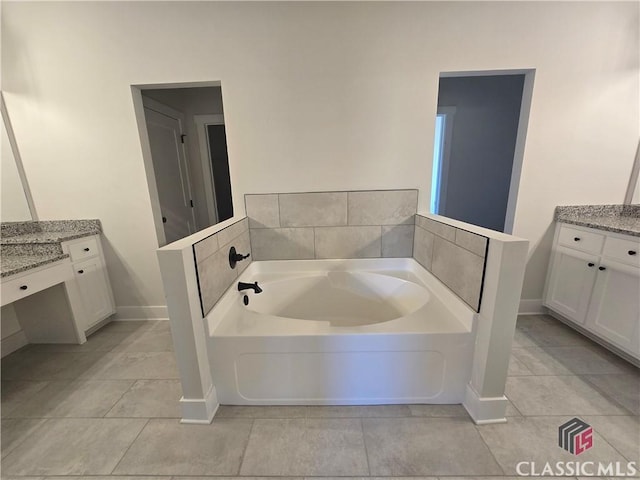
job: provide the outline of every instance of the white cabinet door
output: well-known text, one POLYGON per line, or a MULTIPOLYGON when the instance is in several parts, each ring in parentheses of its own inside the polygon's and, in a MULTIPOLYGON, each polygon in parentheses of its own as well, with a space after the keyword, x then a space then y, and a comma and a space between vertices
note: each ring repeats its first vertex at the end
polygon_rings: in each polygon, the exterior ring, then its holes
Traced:
POLYGON ((74 264, 76 281, 81 294, 82 300, 84 306, 88 317, 84 329, 89 328, 99 321, 113 313, 113 307, 109 291, 109 286, 104 265, 100 257, 95 257, 88 260, 74 264))
POLYGON ((607 340, 637 355, 640 351, 640 332, 639 328, 640 320, 640 269, 607 259, 603 259, 598 271, 586 324, 588 328, 607 340))
POLYGON ((589 254, 562 247, 557 247, 551 267, 551 273, 545 299, 545 305, 562 314, 569 319, 578 323, 584 323, 597 271, 597 257, 589 254))

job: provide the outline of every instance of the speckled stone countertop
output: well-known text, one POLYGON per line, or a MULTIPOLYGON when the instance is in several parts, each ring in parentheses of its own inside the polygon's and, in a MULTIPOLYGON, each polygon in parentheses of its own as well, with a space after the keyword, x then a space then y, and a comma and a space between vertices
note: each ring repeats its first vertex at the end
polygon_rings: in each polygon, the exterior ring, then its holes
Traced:
POLYGON ((1 270, 0 277, 6 277, 32 269, 44 265, 58 261, 69 257, 69 255, 60 253, 56 255, 2 255, 0 263, 1 263, 1 270))
POLYGON ((87 236, 102 233, 101 225, 99 220, 66 220, 62 221, 49 221, 27 222, 3 223, 1 230, 0 244, 6 245, 13 244, 40 244, 57 243, 87 236))
POLYGON ((560 206, 556 207, 555 216, 555 220, 559 222, 572 224, 602 230, 636 236, 640 237, 640 205, 583 205, 581 206, 560 206))
POLYGON ((0 227, 0 250, 1 262, 0 277, 7 277, 19 273, 69 257, 67 254, 63 254, 61 243, 66 241, 102 233, 100 220, 62 220, 60 221, 38 221, 2 223, 0 227))

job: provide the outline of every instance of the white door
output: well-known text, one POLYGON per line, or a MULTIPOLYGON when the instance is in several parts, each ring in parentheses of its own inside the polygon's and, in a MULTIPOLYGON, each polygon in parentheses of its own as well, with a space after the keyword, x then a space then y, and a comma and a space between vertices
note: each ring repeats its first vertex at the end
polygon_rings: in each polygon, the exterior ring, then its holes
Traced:
POLYGON ((190 182, 186 158, 182 142, 182 135, 181 120, 157 111, 145 106, 145 115, 158 194, 165 236, 167 244, 196 232, 195 219, 191 202, 190 182))
POLYGON ((607 259, 603 259, 597 271, 597 277, 587 319, 587 327, 602 337, 623 348, 636 354, 640 353, 639 349, 640 321, 640 269, 607 259))
POLYGON ((545 305, 572 320, 579 323, 584 323, 597 270, 597 257, 570 249, 559 247, 555 253, 553 262, 551 266, 551 275, 545 301, 545 305))

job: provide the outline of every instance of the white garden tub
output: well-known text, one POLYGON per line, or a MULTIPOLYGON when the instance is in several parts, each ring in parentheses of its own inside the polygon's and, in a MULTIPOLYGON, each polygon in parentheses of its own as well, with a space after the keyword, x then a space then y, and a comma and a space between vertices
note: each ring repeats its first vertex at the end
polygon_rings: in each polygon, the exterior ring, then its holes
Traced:
POLYGON ((473 354, 475 313, 413 259, 360 259, 354 260, 265 261, 252 263, 237 280, 250 283, 257 281, 264 292, 256 295, 251 289, 241 293, 233 285, 206 318, 209 337, 208 346, 214 384, 220 404, 243 405, 275 405, 292 404, 327 405, 414 403, 461 403, 470 376, 473 354), (245 293, 249 298, 249 305, 242 304, 245 293))

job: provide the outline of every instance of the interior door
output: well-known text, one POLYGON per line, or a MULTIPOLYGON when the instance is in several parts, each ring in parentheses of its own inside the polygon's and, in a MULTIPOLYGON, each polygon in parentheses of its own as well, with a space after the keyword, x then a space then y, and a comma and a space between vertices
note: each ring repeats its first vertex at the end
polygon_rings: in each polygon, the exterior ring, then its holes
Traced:
POLYGON ((188 168, 181 138, 182 132, 180 119, 174 118, 145 106, 145 116, 157 186, 165 236, 167 243, 183 238, 195 232, 195 219, 191 202, 191 197, 188 168))

